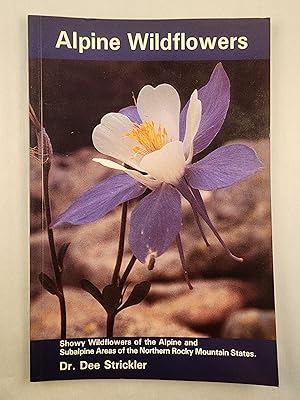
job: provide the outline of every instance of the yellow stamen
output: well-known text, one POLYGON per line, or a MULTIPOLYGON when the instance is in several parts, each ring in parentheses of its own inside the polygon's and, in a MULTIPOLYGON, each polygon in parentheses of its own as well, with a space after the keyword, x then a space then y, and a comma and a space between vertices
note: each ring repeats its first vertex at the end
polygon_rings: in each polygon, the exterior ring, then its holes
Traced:
POLYGON ((134 128, 129 132, 125 134, 125 137, 131 138, 138 142, 142 146, 133 146, 132 150, 136 154, 134 155, 140 154, 144 155, 160 149, 167 143, 167 133, 166 129, 159 126, 156 129, 153 121, 146 121, 141 124, 134 124, 134 128))

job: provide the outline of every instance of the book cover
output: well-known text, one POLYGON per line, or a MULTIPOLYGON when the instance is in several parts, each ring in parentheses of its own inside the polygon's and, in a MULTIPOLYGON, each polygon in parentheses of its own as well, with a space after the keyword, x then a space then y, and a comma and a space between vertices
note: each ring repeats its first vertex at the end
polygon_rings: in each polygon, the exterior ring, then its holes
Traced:
POLYGON ((31 292, 31 381, 118 378, 190 380, 278 385, 272 253, 270 190, 270 19, 116 20, 29 16, 29 105, 31 148, 30 226, 31 260, 30 264, 31 292))

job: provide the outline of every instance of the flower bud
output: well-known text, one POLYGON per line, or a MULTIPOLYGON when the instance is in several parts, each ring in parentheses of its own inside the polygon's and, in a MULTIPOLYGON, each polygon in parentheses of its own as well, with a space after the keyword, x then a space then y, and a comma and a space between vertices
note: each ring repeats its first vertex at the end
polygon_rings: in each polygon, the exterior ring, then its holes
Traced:
POLYGON ((53 154, 53 150, 51 142, 49 137, 45 129, 46 128, 42 128, 40 132, 37 133, 38 153, 42 158, 43 162, 44 162, 50 158, 53 154))
POLYGON ((145 264, 147 267, 149 271, 154 269, 156 258, 155 259, 155 255, 156 254, 152 253, 150 254, 146 257, 145 264))

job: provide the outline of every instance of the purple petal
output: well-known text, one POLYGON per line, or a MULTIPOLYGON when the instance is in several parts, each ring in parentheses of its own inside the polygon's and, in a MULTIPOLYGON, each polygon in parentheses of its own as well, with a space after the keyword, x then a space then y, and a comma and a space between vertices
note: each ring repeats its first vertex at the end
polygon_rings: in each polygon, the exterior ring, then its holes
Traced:
POLYGON ((243 144, 232 144, 223 146, 217 149, 201 160, 187 167, 185 176, 189 184, 194 188, 209 191, 227 187, 242 180, 258 171, 262 166, 262 164, 258 158, 254 150, 243 144))
POLYGON ((126 116, 134 123, 138 123, 138 124, 142 123, 141 119, 138 113, 137 108, 136 106, 129 106, 120 110, 119 113, 120 113, 126 116))
MULTIPOLYGON (((198 97, 202 103, 202 116, 198 131, 194 139, 194 155, 205 149, 212 141, 218 133, 225 119, 230 101, 230 81, 221 63, 218 63, 214 69, 208 83, 198 91, 198 97)), ((185 134, 186 121, 186 117, 189 101, 183 109, 180 116, 180 139, 182 142, 185 134)))
POLYGON ((66 223, 68 224, 79 225, 93 222, 102 217, 112 210, 114 208, 124 202, 139 196, 147 189, 131 177, 124 173, 108 178, 94 186, 82 195, 63 213, 54 220, 51 225, 53 227, 66 223))
POLYGON ((170 185, 166 184, 162 184, 161 186, 143 199, 135 208, 132 213, 129 237, 129 245, 134 254, 141 262, 145 262, 148 255, 152 254, 156 257, 165 252, 170 245, 176 238, 180 230, 181 224, 181 202, 180 195, 176 189, 170 185))

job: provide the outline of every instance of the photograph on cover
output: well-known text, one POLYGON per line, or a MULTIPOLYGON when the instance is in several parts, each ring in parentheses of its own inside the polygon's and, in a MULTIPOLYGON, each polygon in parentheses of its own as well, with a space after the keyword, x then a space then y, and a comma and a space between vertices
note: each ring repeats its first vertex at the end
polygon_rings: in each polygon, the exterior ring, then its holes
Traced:
MULTIPOLYGON (((157 338, 145 347, 139 347, 139 354, 207 356, 242 358, 256 358, 251 348, 224 350, 226 339, 276 341, 272 257, 269 160, 270 156, 269 83, 269 59, 229 60, 213 60, 131 61, 29 58, 31 142, 31 339, 33 343, 59 339, 59 354, 66 356, 90 353, 73 353, 89 338, 157 338), (200 347, 198 339, 221 339, 220 346, 200 347), (167 348, 174 344, 174 351, 167 348)), ((112 341, 93 342, 108 349, 112 341)), ((64 357, 59 370, 69 369, 64 357)))
MULTIPOLYGON (((94 286, 102 292, 105 287, 113 292, 113 281, 117 286, 130 261, 137 260, 130 270, 120 293, 109 293, 110 301, 115 300, 117 309, 123 307, 130 295, 137 305, 128 307, 116 315, 114 330, 115 336, 188 336, 211 337, 275 338, 271 243, 269 165, 269 66, 266 61, 232 62, 154 62, 140 63, 51 61, 43 61, 43 123, 48 136, 44 140, 46 165, 50 159, 49 184, 55 252, 64 251, 62 283, 68 308, 67 337, 105 336, 107 316, 104 300, 97 299, 94 286), (187 144, 186 160, 179 160, 181 148, 171 150, 172 142, 181 147, 182 142, 176 141, 165 127, 179 119, 179 95, 184 106, 196 88, 203 94, 202 105, 215 108, 202 115, 203 139, 191 155, 191 143, 187 144), (138 176, 136 171, 147 171, 147 167, 158 180, 165 180, 171 187, 151 199, 156 183, 146 179, 146 172, 138 176), (179 181, 182 165, 198 165, 200 173, 194 175, 190 166, 184 179, 187 185, 175 193, 173 183, 179 181), (146 108, 141 120, 134 107, 143 101, 146 108), (120 240, 122 211, 126 222, 120 240), (131 175, 119 171, 123 162, 131 175), (54 155, 47 155, 48 140, 54 155), (150 154, 156 151, 159 158, 151 160, 150 154), (147 156, 150 161, 143 167, 142 159, 147 156), (209 131, 212 124, 217 125, 213 132, 209 131), (194 191, 193 184, 204 191, 194 191), (157 94, 147 84, 157 88, 157 94), (202 217, 207 210, 207 221, 202 217), (167 153, 160 151, 165 146, 167 153), (147 237, 142 237, 143 228, 147 237)), ((53 277, 53 268, 47 235, 47 221, 42 221, 41 162, 32 156, 31 163, 32 183, 31 187, 32 243, 31 273, 32 285, 32 339, 58 338, 60 334, 59 303, 49 290, 42 290, 39 278, 41 272, 53 277), (41 253, 44 257, 41 271, 41 253)), ((38 82, 39 62, 31 62, 31 83, 38 82)), ((31 106, 39 111, 39 95, 32 90, 31 106)), ((36 128, 32 123, 32 136, 35 141, 36 128)))

